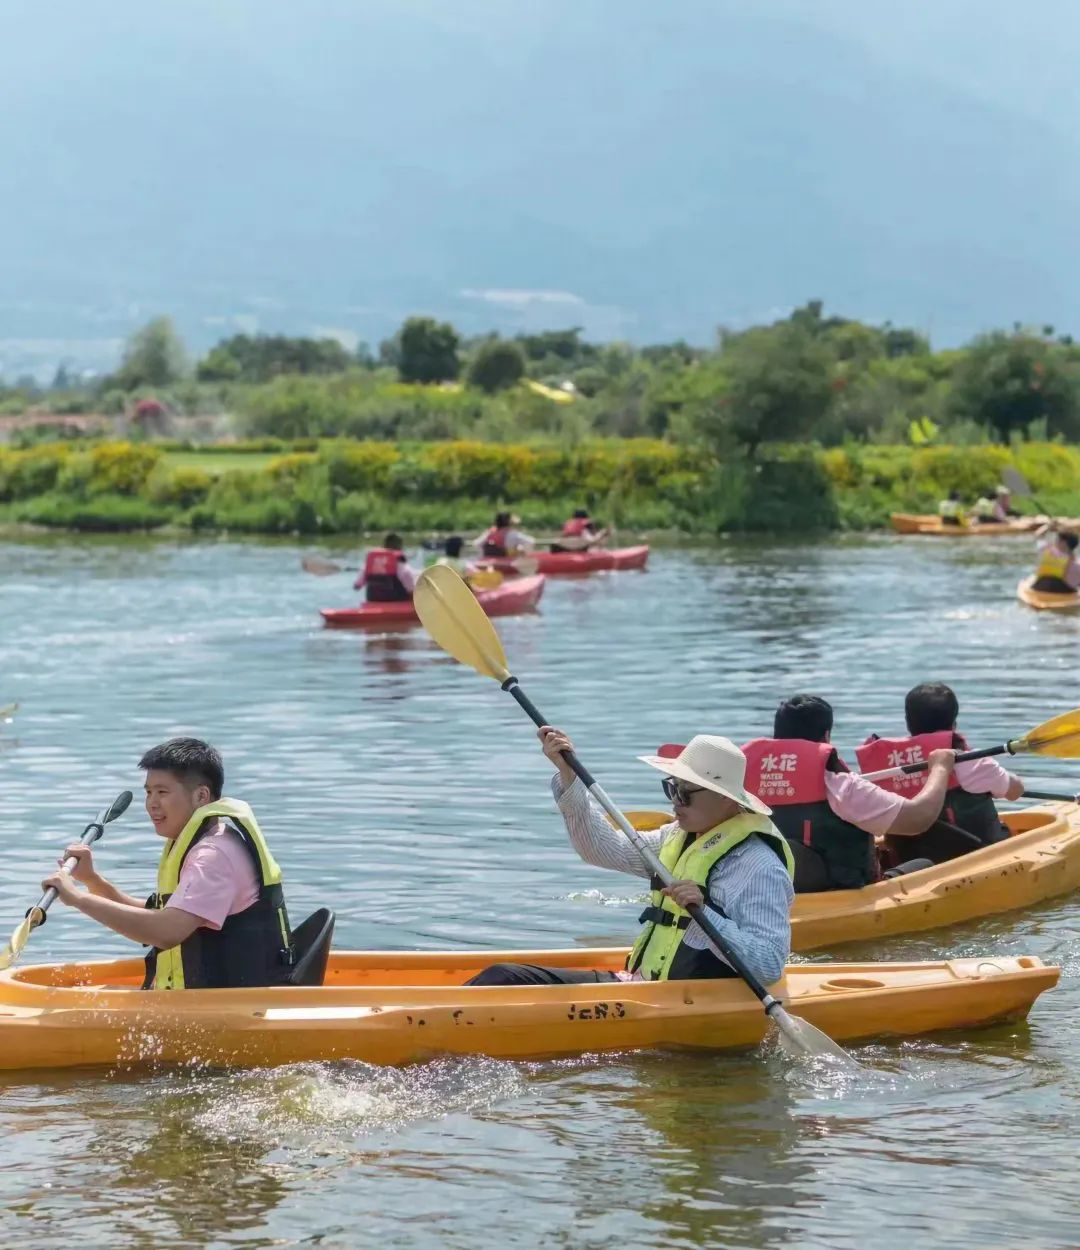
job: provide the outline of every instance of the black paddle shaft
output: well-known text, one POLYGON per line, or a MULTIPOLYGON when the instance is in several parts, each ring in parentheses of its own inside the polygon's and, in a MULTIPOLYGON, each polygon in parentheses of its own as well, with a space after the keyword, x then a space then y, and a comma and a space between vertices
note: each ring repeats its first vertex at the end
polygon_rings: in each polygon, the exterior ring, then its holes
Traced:
MULTIPOLYGON (((701 907, 695 904, 685 908, 720 954, 763 1004, 767 1013, 782 1006, 781 1002, 772 996, 723 937, 701 907)), ((540 727, 550 724, 521 689, 517 677, 511 676, 501 683, 501 688, 509 692, 536 725, 540 727)), ((597 786, 595 780, 573 751, 562 751, 561 755, 574 772, 591 791, 597 786)))
MULTIPOLYGON (((1016 754, 1015 743, 1010 742, 1001 745, 957 753, 955 759, 957 764, 982 758, 1005 754, 1016 754)), ((901 773, 910 774, 926 771, 930 766, 927 760, 899 766, 901 773)))
MULTIPOLYGON (((111 805, 100 813, 96 820, 86 826, 80 838, 81 844, 90 846, 103 835, 105 825, 123 813, 131 802, 132 796, 131 791, 123 791, 111 805)), ((42 895, 37 904, 26 912, 27 918, 37 912, 40 916, 33 927, 39 927, 46 922, 48 909, 59 895, 55 887, 49 887, 42 895)))

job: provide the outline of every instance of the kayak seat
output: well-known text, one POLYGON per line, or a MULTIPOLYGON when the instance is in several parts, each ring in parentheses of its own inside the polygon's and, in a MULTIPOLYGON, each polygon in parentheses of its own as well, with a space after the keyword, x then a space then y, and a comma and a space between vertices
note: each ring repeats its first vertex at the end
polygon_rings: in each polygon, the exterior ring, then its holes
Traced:
POLYGON ((324 980, 335 923, 335 915, 330 909, 321 908, 304 920, 291 934, 296 960, 286 980, 285 984, 297 986, 321 986, 324 980))
POLYGON ((899 864, 885 871, 882 875, 882 879, 889 880, 904 875, 934 867, 934 861, 924 857, 919 857, 899 864))

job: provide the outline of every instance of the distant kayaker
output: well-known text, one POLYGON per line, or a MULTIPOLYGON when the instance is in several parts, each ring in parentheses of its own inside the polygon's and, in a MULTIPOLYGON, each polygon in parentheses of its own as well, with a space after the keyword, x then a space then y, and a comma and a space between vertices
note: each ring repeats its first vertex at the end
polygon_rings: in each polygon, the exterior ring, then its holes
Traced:
MULTIPOLYGON (((789 954, 792 861, 788 846, 769 818, 769 808, 744 788, 745 758, 727 738, 703 735, 694 738, 675 758, 642 755, 641 760, 664 775, 663 790, 674 807, 675 821, 642 835, 676 879, 669 888, 653 888, 650 905, 640 916, 643 925, 623 972, 616 973, 518 964, 492 964, 468 983, 478 985, 547 985, 564 983, 733 977, 735 971, 714 953, 685 907, 699 904, 757 978, 768 985, 780 979, 789 954)), ((546 725, 538 732, 544 752, 557 770, 551 787, 574 848, 587 863, 649 879, 650 873, 631 843, 613 827, 561 755, 573 746, 564 732, 546 725)))
POLYGON ((222 797, 224 770, 220 754, 206 742, 192 738, 174 738, 146 752, 138 765, 145 770, 146 809, 158 836, 166 840, 158 869, 157 890, 146 903, 124 893, 97 873, 90 847, 79 843, 67 846, 59 861, 72 856, 79 861, 70 875, 59 871, 42 883, 44 888, 56 888, 59 899, 128 939, 151 947, 144 988, 169 989, 275 985, 286 979, 291 961, 289 925, 278 868, 248 804, 222 797))
POLYGON ((1006 486, 999 484, 991 491, 987 491, 976 501, 973 511, 976 520, 981 523, 995 523, 1002 524, 1019 515, 1011 506, 1011 493, 1006 486))
MULTIPOLYGON (((955 752, 935 749, 928 755, 931 765, 924 787, 911 799, 894 794, 851 772, 831 743, 834 711, 825 699, 811 695, 796 695, 780 704, 774 718, 773 738, 756 739, 742 746, 747 759, 747 788, 773 807, 773 819, 792 847, 796 864, 795 889, 798 893, 862 887, 882 877, 874 837, 886 835, 906 840, 926 831, 940 814, 955 752)), ((894 871, 912 871, 916 865, 905 862, 894 871)))
POLYGON ((1064 594, 1075 593, 1080 589, 1080 564, 1075 556, 1079 540, 1075 533, 1052 531, 1047 539, 1040 539, 1038 547, 1038 562, 1034 581, 1031 588, 1036 591, 1064 594))
MULTIPOLYGON (((905 840, 903 853, 924 856, 938 864, 984 846, 1004 840, 1009 836, 995 808, 994 798, 1014 800, 1024 793, 1024 782, 989 757, 958 763, 951 771, 940 817, 919 837, 905 840)), ((925 682, 911 689, 904 700, 907 736, 889 739, 873 735, 855 751, 861 771, 872 772, 922 761, 941 748, 956 751, 968 750, 967 741, 955 730, 960 709, 953 689, 942 682, 925 682)), ((874 783, 891 793, 906 798, 917 795, 926 782, 926 774, 921 772, 874 783)))
POLYGON ((608 527, 596 529, 587 509, 582 508, 574 511, 573 516, 562 525, 561 538, 568 541, 551 544, 551 552, 588 550, 603 543, 609 531, 608 527))
POLYGON ((466 560, 462 558, 462 551, 464 544, 463 538, 455 535, 447 538, 443 545, 443 553, 434 560, 433 564, 448 566, 457 572, 463 578, 469 570, 469 566, 466 560))
POLYGON ((995 489, 995 507, 994 512, 995 518, 1003 522, 1021 515, 1011 504, 1011 490, 1003 484, 998 484, 995 489))
POLYGON ((520 523, 520 518, 507 511, 502 511, 496 514, 493 525, 482 534, 472 541, 472 545, 479 548, 482 556, 490 558, 513 556, 531 550, 535 543, 535 539, 516 528, 520 523))
POLYGON ((418 574, 409 564, 403 549, 403 541, 397 533, 388 533, 385 538, 383 546, 369 551, 366 557, 364 567, 354 583, 354 589, 365 589, 367 602, 398 602, 411 600, 418 574))
POLYGON ((967 518, 963 506, 961 492, 953 490, 947 497, 939 503, 938 514, 943 524, 961 526, 967 524, 967 518))

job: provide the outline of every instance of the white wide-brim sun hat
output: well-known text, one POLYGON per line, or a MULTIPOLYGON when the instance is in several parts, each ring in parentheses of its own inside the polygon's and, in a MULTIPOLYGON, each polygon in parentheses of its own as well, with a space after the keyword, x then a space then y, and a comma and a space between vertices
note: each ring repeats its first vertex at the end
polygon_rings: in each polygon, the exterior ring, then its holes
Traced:
POLYGON ((764 815, 771 815, 772 809, 745 789, 746 757, 737 745, 725 737, 714 735, 696 735, 675 758, 649 754, 637 757, 642 762, 667 775, 716 792, 749 809, 764 815))

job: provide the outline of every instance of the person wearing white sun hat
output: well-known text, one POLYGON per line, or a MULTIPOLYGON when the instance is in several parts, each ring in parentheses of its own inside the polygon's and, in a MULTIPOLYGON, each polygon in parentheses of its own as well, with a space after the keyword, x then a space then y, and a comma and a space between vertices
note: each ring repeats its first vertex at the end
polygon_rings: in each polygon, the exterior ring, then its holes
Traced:
MULTIPOLYGON (((698 734, 687 746, 637 758, 665 775, 661 786, 674 808, 675 820, 641 834, 675 878, 667 889, 653 880, 650 903, 639 919, 642 927, 623 972, 591 971, 518 964, 495 964, 479 973, 469 984, 492 985, 557 984, 590 981, 719 978, 737 975, 713 949, 700 928, 690 918, 688 906, 701 905, 729 945, 761 982, 768 985, 780 979, 790 950, 793 861, 789 845, 770 820, 770 808, 745 788, 746 757, 729 738, 698 734)), ((544 752, 558 770, 551 786, 575 850, 586 862, 649 879, 651 874, 633 846, 608 820, 561 754, 574 748, 564 732, 546 725, 538 731, 544 752)))

